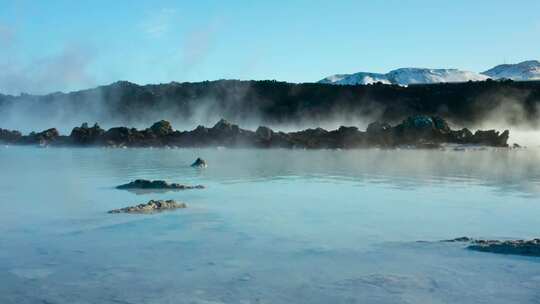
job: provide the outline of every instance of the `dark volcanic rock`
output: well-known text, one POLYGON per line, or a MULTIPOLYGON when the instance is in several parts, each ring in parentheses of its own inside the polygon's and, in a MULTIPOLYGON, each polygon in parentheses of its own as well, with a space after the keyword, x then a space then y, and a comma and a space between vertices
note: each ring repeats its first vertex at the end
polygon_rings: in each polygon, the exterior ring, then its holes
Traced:
MULTIPOLYGON (((266 127, 260 127, 255 131, 246 130, 223 119, 211 128, 200 126, 191 131, 175 131, 169 122, 162 120, 143 130, 138 130, 134 128, 118 127, 112 128, 106 131, 100 128, 97 124, 90 128, 87 124, 74 128, 69 137, 59 135, 57 129, 51 129, 38 133, 32 133, 26 136, 22 136, 16 131, 9 131, 0 129, 0 140, 5 142, 25 144, 58 145, 70 144, 80 146, 92 145, 118 147, 213 147, 217 146, 236 147, 326 149, 369 147, 392 148, 402 146, 420 148, 436 148, 443 144, 467 144, 500 147, 507 147, 509 134, 507 130, 501 133, 494 130, 472 132, 467 129, 457 130, 451 130, 446 121, 439 117, 418 115, 407 118, 401 123, 395 126, 382 122, 371 123, 365 133, 354 127, 342 126, 338 129, 329 131, 321 128, 308 129, 295 132, 275 132, 266 127)), ((196 166, 205 166, 201 164, 196 166)))
POLYGON ((38 144, 44 146, 51 144, 52 144, 60 138, 60 135, 57 129, 53 128, 51 128, 38 133, 32 132, 27 136, 23 136, 21 139, 21 143, 26 144, 38 144))
POLYGON ((151 200, 145 204, 141 204, 134 206, 127 207, 119 209, 110 210, 108 213, 133 213, 137 214, 144 213, 152 213, 162 211, 180 209, 188 207, 185 203, 179 203, 173 200, 151 200))
POLYGON ((193 164, 192 163, 191 167, 204 168, 208 167, 207 166, 207 165, 206 161, 200 158, 197 158, 193 164))
POLYGON ((174 132, 174 131, 170 123, 170 122, 163 120, 160 121, 155 123, 150 127, 150 129, 155 135, 159 136, 163 136, 168 135, 174 132))
POLYGON ((458 238, 446 240, 440 241, 443 242, 468 242, 472 241, 472 239, 468 237, 458 237, 458 238))
POLYGON ((150 180, 138 179, 126 184, 120 185, 115 188, 120 189, 174 189, 179 190, 198 189, 202 189, 205 187, 202 185, 196 185, 194 186, 175 183, 169 183, 165 181, 161 180, 150 180))
POLYGON ((540 257, 540 239, 524 240, 477 240, 467 237, 460 237, 454 239, 441 241, 444 242, 465 242, 469 243, 467 249, 484 252, 487 252, 501 254, 520 255, 529 256, 535 256, 540 257))
POLYGON ((15 143, 19 141, 21 139, 22 135, 19 131, 14 131, 3 129, 0 128, 0 142, 11 143, 15 143))
POLYGON ((269 147, 271 144, 272 139, 273 135, 274 132, 269 128, 264 126, 260 126, 256 129, 255 134, 258 146, 265 147, 269 147))
POLYGON ((115 127, 110 129, 106 131, 103 137, 103 142, 108 146, 139 146, 144 138, 142 134, 138 130, 134 128, 119 127, 115 127))
POLYGON ((473 243, 466 248, 473 250, 484 252, 488 252, 500 254, 504 254, 519 255, 540 257, 540 239, 534 239, 532 240, 510 240, 506 241, 494 240, 477 240, 471 242, 473 243))
POLYGON ((474 133, 471 139, 473 143, 491 146, 506 147, 509 136, 509 131, 505 130, 501 135, 498 131, 492 130, 483 131, 479 130, 474 133))
POLYGON ((83 123, 80 127, 75 127, 72 131, 70 135, 71 140, 74 144, 85 145, 89 145, 97 143, 98 141, 102 139, 104 134, 105 134, 105 130, 99 127, 99 126, 96 122, 93 127, 89 128, 87 123, 83 123))

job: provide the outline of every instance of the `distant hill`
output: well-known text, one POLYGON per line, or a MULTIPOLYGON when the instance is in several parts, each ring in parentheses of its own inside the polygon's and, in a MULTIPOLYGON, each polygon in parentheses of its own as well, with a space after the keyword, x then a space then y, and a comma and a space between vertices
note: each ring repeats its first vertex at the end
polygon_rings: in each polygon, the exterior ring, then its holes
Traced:
POLYGON ((162 119, 170 120, 176 128, 183 129, 203 124, 212 125, 221 118, 249 127, 261 125, 289 128, 312 126, 332 127, 338 125, 355 125, 364 127, 361 123, 380 119, 392 122, 398 122, 405 117, 417 114, 440 115, 452 123, 471 127, 481 122, 497 120, 509 126, 519 124, 539 125, 540 82, 486 81, 460 83, 411 85, 407 87, 381 84, 354 86, 340 86, 317 83, 296 84, 272 81, 251 81, 221 80, 192 83, 170 83, 143 86, 123 81, 100 87, 68 93, 56 93, 42 96, 28 95, 14 96, 0 95, 0 128, 15 128, 24 131, 64 126, 70 128, 83 122, 98 122, 105 127, 122 125, 135 126, 145 126, 162 119))
POLYGON ((453 69, 403 68, 397 69, 385 74, 377 73, 362 72, 351 74, 338 74, 326 77, 318 82, 321 83, 344 85, 369 84, 379 82, 390 84, 406 85, 413 84, 450 83, 455 82, 478 81, 485 80, 488 78, 496 79, 527 80, 540 80, 540 62, 534 60, 530 60, 515 64, 507 64, 499 65, 482 73, 478 73, 453 69))
POLYGON ((516 64, 505 64, 499 65, 493 68, 482 73, 494 79, 500 79, 525 80, 540 80, 540 62, 536 60, 529 60, 531 61, 526 61, 516 64))

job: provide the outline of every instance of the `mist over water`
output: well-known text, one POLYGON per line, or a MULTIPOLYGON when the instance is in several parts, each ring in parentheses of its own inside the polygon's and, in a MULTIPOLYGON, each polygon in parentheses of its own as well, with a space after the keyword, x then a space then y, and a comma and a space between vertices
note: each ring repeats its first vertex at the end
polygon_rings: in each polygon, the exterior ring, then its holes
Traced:
POLYGON ((11 147, 0 147, 0 166, 6 174, 0 175, 0 282, 0 303, 116 303, 120 302, 193 303, 337 303, 345 302, 412 303, 535 303, 538 296, 540 271, 537 259, 468 251, 459 243, 439 243, 435 241, 467 235, 478 238, 531 238, 537 236, 540 188, 540 150, 474 149, 464 151, 388 150, 371 149, 351 151, 318 150, 170 149, 87 149, 11 147), (139 194, 113 188, 136 178, 159 179, 188 184, 204 184, 205 190, 139 194), (106 214, 108 210, 144 202, 150 199, 174 199, 188 204, 187 209, 150 215, 106 214), (188 167, 197 156, 208 161, 209 167, 203 170, 188 167))
POLYGON ((364 131, 369 123, 381 120, 396 124, 409 115, 423 114, 440 116, 448 121, 453 128, 510 130, 510 143, 516 142, 522 145, 539 146, 538 87, 536 82, 525 83, 488 82, 476 83, 428 85, 403 88, 388 86, 336 86, 317 84, 292 84, 268 81, 242 81, 224 80, 211 82, 191 83, 174 83, 141 86, 123 81, 96 88, 64 94, 56 93, 42 96, 24 95, 18 97, 0 96, 0 128, 15 129, 25 132, 38 131, 53 127, 68 135, 72 128, 86 122, 90 124, 97 122, 104 128, 123 126, 143 129, 162 119, 170 121, 176 130, 191 130, 199 125, 212 126, 223 118, 244 128, 253 130, 262 125, 283 131, 293 131, 309 128, 337 129, 341 126, 355 126, 364 131), (419 97, 421 106, 414 100, 419 97))

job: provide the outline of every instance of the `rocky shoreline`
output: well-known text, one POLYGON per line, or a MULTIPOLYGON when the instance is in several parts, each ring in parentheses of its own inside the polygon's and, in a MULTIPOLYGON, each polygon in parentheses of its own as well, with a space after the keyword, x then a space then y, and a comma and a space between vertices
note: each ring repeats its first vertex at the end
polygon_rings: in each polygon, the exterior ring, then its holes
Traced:
POLYGON ((200 126, 190 131, 175 131, 169 122, 163 120, 155 123, 149 128, 142 130, 124 127, 115 127, 105 131, 97 124, 91 127, 86 123, 74 128, 68 136, 60 134, 55 128, 23 135, 19 131, 0 129, 0 142, 17 145, 70 146, 84 147, 93 146, 116 147, 213 147, 217 146, 232 147, 279 148, 332 149, 366 148, 373 147, 391 148, 403 146, 418 148, 436 148, 443 144, 454 144, 508 147, 509 130, 502 132, 494 130, 479 130, 474 133, 468 129, 452 130, 446 121, 437 116, 412 116, 394 126, 384 122, 376 122, 369 124, 366 131, 361 131, 356 127, 348 127, 342 126, 336 130, 329 131, 319 128, 287 133, 278 131, 262 126, 255 131, 247 130, 222 119, 211 128, 200 126))

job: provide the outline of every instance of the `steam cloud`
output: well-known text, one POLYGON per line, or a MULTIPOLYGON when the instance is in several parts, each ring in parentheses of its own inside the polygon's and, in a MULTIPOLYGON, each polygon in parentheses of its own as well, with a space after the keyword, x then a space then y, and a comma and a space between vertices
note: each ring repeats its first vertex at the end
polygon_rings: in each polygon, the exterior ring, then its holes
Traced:
POLYGON ((0 63, 0 92, 11 94, 26 93, 39 94, 63 90, 67 88, 77 88, 95 85, 95 80, 89 72, 89 66, 94 57, 88 51, 78 47, 66 47, 61 53, 41 58, 27 63, 6 62, 0 63))

